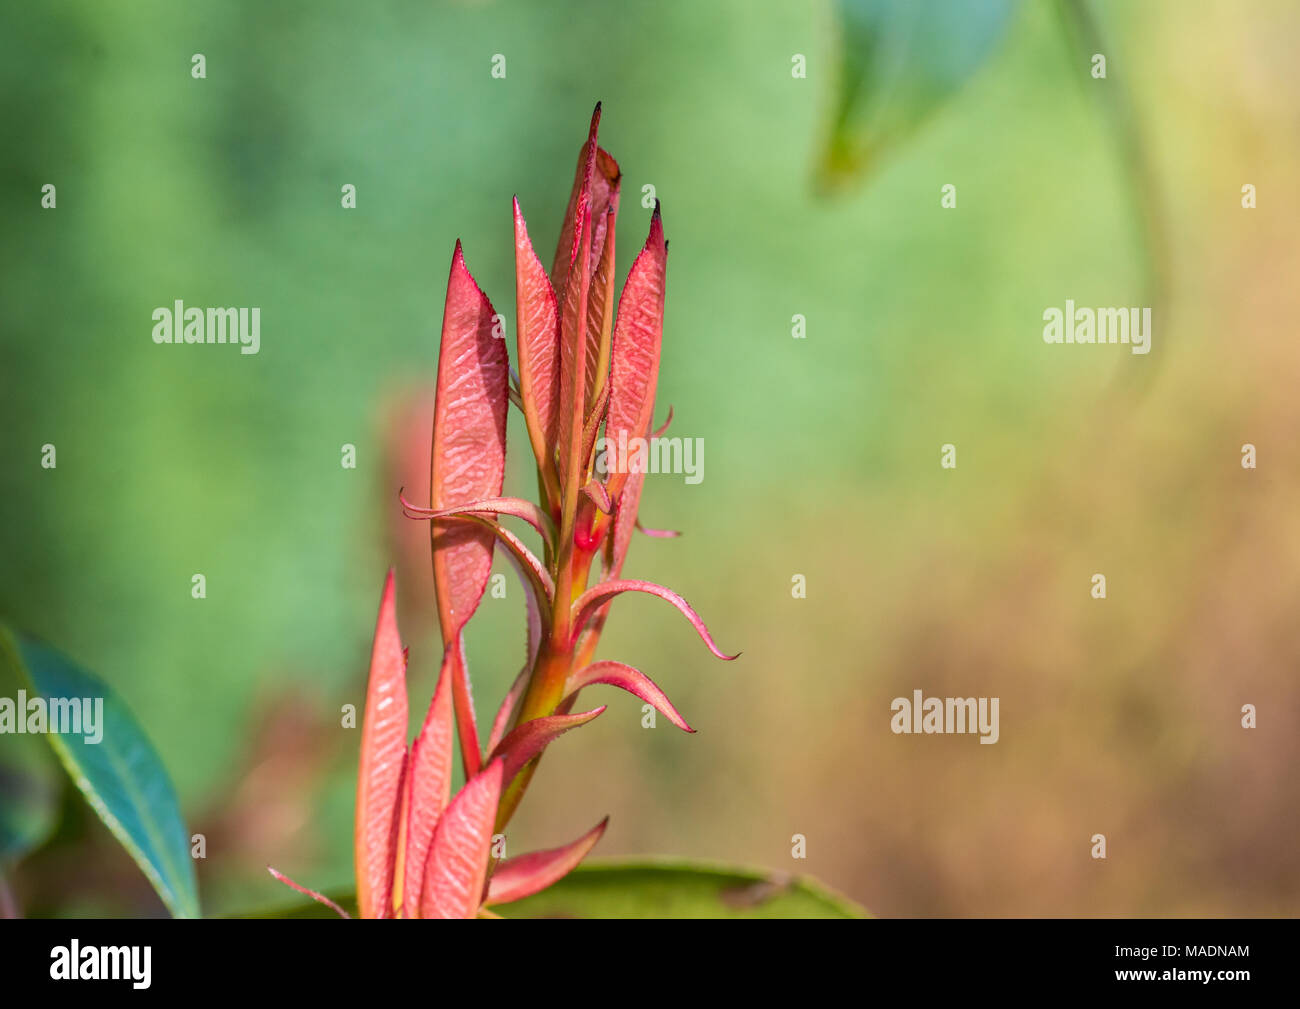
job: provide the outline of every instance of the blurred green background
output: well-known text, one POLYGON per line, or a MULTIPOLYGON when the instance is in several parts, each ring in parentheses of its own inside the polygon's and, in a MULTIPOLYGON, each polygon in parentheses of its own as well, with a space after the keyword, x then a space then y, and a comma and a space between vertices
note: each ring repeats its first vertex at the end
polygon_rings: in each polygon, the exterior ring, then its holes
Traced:
MULTIPOLYGON (((1300 525, 1297 191, 1300 9, 1288 1, 1096 4, 1111 76, 1093 81, 1053 2, 1012 5, 987 57, 924 121, 828 194, 817 184, 855 45, 835 3, 101 3, 52 1, 0 13, 3 159, 0 301, 0 619, 42 635, 119 688, 172 770, 191 829, 209 838, 199 875, 205 911, 219 914, 285 900, 265 863, 317 887, 350 886, 352 794, 358 732, 339 728, 339 707, 362 703, 368 643, 385 568, 396 563, 415 714, 424 712, 438 661, 424 527, 400 520, 395 490, 424 481, 445 271, 459 236, 472 272, 514 328, 510 196, 518 194, 542 259, 548 263, 592 103, 603 99, 602 143, 622 164, 621 275, 646 234, 642 186, 654 185, 672 247, 658 416, 674 406, 674 434, 704 438, 704 482, 650 477, 641 510, 647 524, 684 530, 681 540, 636 540, 626 571, 681 590, 738 662, 716 663, 672 610, 647 597, 617 605, 600 653, 647 670, 700 732, 642 729, 636 701, 611 695, 606 716, 554 746, 511 829, 512 851, 560 844, 612 813, 600 854, 666 853, 811 872, 883 915, 1295 914, 1297 907, 1300 525), (1152 352, 1043 344, 1047 306, 1153 304, 1140 219, 1155 200, 1167 230, 1152 352), (1001 698, 1001 741, 890 733, 890 699, 913 692, 1001 698), (151 312, 172 303, 261 307, 261 351, 154 345, 151 312), (1135 198, 1108 89, 1125 89, 1153 182, 1135 198), (1107 834, 1109 859, 1089 858, 1092 834, 1107 834), (1244 442, 1258 446, 1259 470, 1239 467, 1244 442), (1107 600, 1089 597, 1092 573, 1108 575, 1107 600), (940 186, 957 185, 958 209, 940 209, 940 186), (1258 729, 1240 728, 1243 703, 1258 705, 1258 729), (957 470, 939 468, 943 443, 957 445, 957 470), (1243 184, 1258 186, 1258 210, 1240 207, 1243 184), (57 210, 40 208, 44 184, 57 185, 57 210), (791 859, 793 834, 807 837, 807 861, 791 859), (342 185, 356 185, 357 209, 340 208, 342 185), (190 77, 192 54, 206 56, 206 80, 190 77), (206 575, 207 598, 191 598, 192 574, 206 575), (806 316, 807 338, 791 339, 791 316, 806 316)), ((157 899, 104 829, 68 797, 58 838, 13 873, 17 898, 35 914, 159 913, 157 899)), ((522 598, 512 572, 506 600, 486 598, 469 632, 479 719, 488 720, 522 658, 522 598)), ((531 494, 526 440, 515 412, 507 493, 531 494)))

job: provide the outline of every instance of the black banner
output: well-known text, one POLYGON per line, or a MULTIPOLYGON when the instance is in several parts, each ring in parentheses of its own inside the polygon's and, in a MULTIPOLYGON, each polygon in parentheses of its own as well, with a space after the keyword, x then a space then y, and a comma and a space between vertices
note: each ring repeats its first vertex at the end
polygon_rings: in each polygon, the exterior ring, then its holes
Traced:
POLYGON ((7 991, 34 997, 63 993, 94 997, 111 991, 129 998, 154 995, 373 996, 387 992, 440 1000, 445 985, 494 999, 493 985, 507 978, 511 997, 522 997, 530 976, 548 991, 565 975, 581 982, 581 991, 619 996, 642 990, 660 990, 666 998, 686 978, 693 1002, 713 988, 734 992, 786 977, 813 996, 848 984, 852 992, 901 990, 915 996, 1132 990, 1137 997, 1180 997, 1196 991, 1228 998, 1287 983, 1296 934, 1295 921, 1141 921, 1137 920, 869 921, 846 927, 737 924, 717 921, 601 925, 601 936, 583 938, 587 925, 553 923, 508 935, 506 924, 454 926, 307 921, 33 920, 0 923, 0 955, 7 991))

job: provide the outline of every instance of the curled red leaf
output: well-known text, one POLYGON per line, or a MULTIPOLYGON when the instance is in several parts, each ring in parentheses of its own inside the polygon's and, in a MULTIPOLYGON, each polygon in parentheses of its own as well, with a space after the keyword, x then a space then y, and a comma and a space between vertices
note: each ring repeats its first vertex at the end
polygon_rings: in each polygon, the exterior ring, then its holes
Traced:
POLYGON ((552 885, 571 871, 581 862, 601 838, 608 824, 607 816, 591 830, 571 843, 557 848, 525 854, 502 862, 495 870, 489 884, 486 904, 501 904, 523 899, 552 885))
POLYGON ((483 516, 494 515, 507 515, 524 520, 540 534, 548 547, 553 548, 556 535, 554 524, 548 515, 534 502, 514 497, 493 497, 469 502, 449 508, 434 510, 415 505, 405 499, 403 491, 399 489, 399 499, 409 518, 423 520, 451 518, 472 514, 483 516))
POLYGON ((565 733, 592 720, 605 710, 605 705, 589 711, 575 714, 553 715, 530 720, 516 727, 501 741, 493 752, 493 757, 504 759, 505 779, 507 783, 531 760, 556 738, 565 733))
POLYGON ((573 673, 565 686, 571 697, 583 688, 600 684, 615 686, 627 691, 656 708, 676 726, 689 733, 694 732, 675 708, 661 689, 645 674, 632 666, 617 661, 599 661, 573 673))
POLYGON ((740 654, 728 655, 719 649, 701 618, 680 595, 665 587, 648 581, 615 579, 599 583, 582 594, 573 604, 575 615, 573 625, 575 632, 580 631, 590 617, 605 602, 624 592, 633 591, 653 595, 672 604, 688 619, 708 648, 715 656, 728 661, 736 658, 740 654))

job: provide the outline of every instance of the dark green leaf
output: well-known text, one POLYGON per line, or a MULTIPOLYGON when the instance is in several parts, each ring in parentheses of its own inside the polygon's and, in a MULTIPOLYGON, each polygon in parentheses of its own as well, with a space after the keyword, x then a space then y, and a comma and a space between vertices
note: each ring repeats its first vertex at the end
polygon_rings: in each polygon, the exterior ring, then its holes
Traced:
POLYGON ((0 653, 11 666, 25 673, 30 693, 47 699, 102 699, 101 740, 91 743, 87 732, 45 735, 66 770, 98 815, 136 861, 174 917, 198 917, 199 907, 194 866, 190 857, 188 835, 170 779, 155 750, 119 697, 101 680, 42 643, 0 628, 0 653))

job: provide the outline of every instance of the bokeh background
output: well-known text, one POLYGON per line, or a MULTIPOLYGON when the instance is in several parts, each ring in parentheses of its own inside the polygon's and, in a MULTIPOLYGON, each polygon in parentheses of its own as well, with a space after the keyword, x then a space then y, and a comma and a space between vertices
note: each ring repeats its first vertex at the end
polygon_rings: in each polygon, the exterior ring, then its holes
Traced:
MULTIPOLYGON (((1285 0, 1089 4, 1110 72, 1094 81, 1079 30, 1056 3, 989 4, 988 48, 937 95, 906 95, 924 54, 969 31, 958 4, 932 6, 922 27, 863 49, 862 5, 828 3, 101 3, 54 0, 1 14, 0 619, 45 637, 118 687, 159 749, 209 857, 198 867, 205 912, 230 913, 285 901, 265 863, 320 888, 348 887, 357 732, 339 728, 340 706, 359 704, 383 571, 396 564, 414 713, 423 712, 438 664, 423 528, 403 528, 394 495, 425 475, 443 286, 454 241, 513 328, 510 198, 516 192, 548 262, 592 103, 603 99, 602 141, 625 171, 619 254, 625 270, 648 225, 641 187, 655 186, 671 244, 659 417, 673 404, 674 433, 705 440, 705 480, 650 477, 642 517, 683 537, 634 542, 627 572, 674 586, 741 660, 718 664, 671 609, 647 597, 616 606, 601 651, 649 671, 699 731, 645 730, 632 697, 551 749, 512 828, 515 849, 557 845, 611 813, 601 854, 672 853, 812 873, 882 915, 1288 915, 1298 912, 1300 499, 1297 197, 1300 9, 1285 0), (1153 352, 1043 344, 1041 312, 1069 298, 1082 305, 1155 305, 1153 352), (261 352, 154 345, 150 312, 174 301, 262 308, 261 352), (891 698, 925 694, 1001 697, 1001 741, 890 733, 891 698), (1092 573, 1107 574, 1108 599, 1090 598, 1092 573), (1108 836, 1108 860, 1090 858, 1092 834, 1108 836), (40 209, 43 184, 57 185, 57 210, 40 209), (1258 470, 1240 467, 1245 442, 1258 446, 1258 470), (207 576, 207 599, 190 598, 193 573, 207 576), (807 861, 791 859, 793 834, 807 837, 807 861), (946 442, 957 445, 957 469, 938 465, 946 442), (40 467, 43 444, 57 445, 57 469, 40 467), (940 209, 946 183, 957 185, 958 209, 940 209), (1258 728, 1240 727, 1245 703, 1258 706, 1258 728), (207 79, 190 77, 192 54, 205 54, 207 79), (339 207, 345 183, 357 186, 356 210, 339 207), (1245 183, 1258 187, 1258 209, 1241 208, 1245 183)), ((11 873, 29 914, 162 913, 129 858, 52 773, 47 784, 62 813, 55 836, 11 873)), ((489 717, 522 657, 522 597, 511 572, 506 600, 486 598, 468 638, 481 719, 489 717)), ((526 441, 516 412, 507 492, 530 493, 526 441)))

